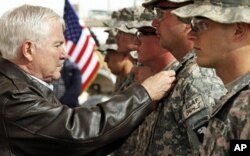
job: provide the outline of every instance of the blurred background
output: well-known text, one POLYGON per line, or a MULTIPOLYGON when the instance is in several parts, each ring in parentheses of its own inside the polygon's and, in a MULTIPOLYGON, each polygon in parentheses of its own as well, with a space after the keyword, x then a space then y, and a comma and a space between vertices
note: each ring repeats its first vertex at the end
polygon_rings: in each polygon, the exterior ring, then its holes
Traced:
POLYGON ((139 5, 144 1, 142 0, 70 0, 74 7, 78 13, 81 20, 81 22, 85 22, 85 24, 92 28, 92 29, 97 35, 98 39, 100 42, 100 44, 102 44, 106 41, 107 35, 107 33, 103 33, 104 28, 103 27, 103 21, 110 19, 110 16, 112 12, 113 11, 121 9, 125 7, 135 7, 139 5))

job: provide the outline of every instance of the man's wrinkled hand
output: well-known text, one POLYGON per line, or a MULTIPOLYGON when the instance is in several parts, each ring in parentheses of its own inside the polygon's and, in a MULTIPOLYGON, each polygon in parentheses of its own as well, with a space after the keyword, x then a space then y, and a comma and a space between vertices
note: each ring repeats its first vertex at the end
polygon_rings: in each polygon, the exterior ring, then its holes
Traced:
POLYGON ((157 101, 163 98, 172 87, 173 83, 175 80, 175 72, 172 70, 168 70, 170 71, 162 71, 152 76, 151 76, 144 81, 143 81, 141 85, 146 89, 148 93, 152 100, 153 101, 157 101))

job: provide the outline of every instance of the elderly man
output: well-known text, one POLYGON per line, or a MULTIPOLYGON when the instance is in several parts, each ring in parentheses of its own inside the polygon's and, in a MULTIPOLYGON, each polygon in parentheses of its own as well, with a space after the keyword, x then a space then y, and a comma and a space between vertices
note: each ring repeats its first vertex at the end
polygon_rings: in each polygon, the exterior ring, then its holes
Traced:
POLYGON ((62 155, 67 156, 73 155, 78 156, 89 155, 96 150, 128 135, 143 119, 156 106, 151 101, 157 101, 162 98, 171 85, 175 78, 174 72, 168 71, 162 72, 146 80, 141 84, 137 84, 108 101, 90 109, 82 107, 72 109, 60 103, 53 93, 51 85, 52 80, 60 77, 60 71, 66 56, 64 45, 64 37, 63 32, 65 27, 63 19, 51 9, 37 6, 23 5, 5 13, 0 19, 0 49, 2 56, 0 60, 0 97, 1 101, 0 110, 0 152, 2 156, 12 155, 25 156, 29 155, 36 156, 62 155), (166 76, 168 81, 164 82, 166 76))
POLYGON ((217 74, 222 80, 227 88, 228 92, 218 103, 211 113, 210 116, 212 117, 208 125, 208 129, 205 134, 202 151, 202 155, 221 155, 219 156, 234 154, 229 151, 230 146, 230 140, 250 140, 250 68, 250 15, 250 0, 240 0, 235 1, 227 0, 212 0, 208 1, 204 0, 195 0, 193 5, 187 6, 174 11, 174 14, 184 19, 184 21, 191 21, 192 29, 193 30, 189 35, 189 37, 194 39, 194 45, 197 55, 197 62, 200 66, 212 68, 215 68, 217 74))

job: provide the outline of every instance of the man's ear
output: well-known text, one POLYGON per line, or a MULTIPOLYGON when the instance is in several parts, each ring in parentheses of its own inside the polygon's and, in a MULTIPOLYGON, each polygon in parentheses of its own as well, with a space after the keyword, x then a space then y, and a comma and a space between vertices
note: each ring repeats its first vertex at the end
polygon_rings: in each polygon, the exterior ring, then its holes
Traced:
POLYGON ((23 57, 27 59, 28 61, 32 61, 33 60, 34 50, 35 50, 34 47, 35 47, 33 42, 28 40, 23 43, 21 48, 22 50, 23 57))
POLYGON ((237 23, 235 24, 234 39, 236 41, 240 41, 241 40, 248 34, 249 28, 248 24, 244 23, 237 23))

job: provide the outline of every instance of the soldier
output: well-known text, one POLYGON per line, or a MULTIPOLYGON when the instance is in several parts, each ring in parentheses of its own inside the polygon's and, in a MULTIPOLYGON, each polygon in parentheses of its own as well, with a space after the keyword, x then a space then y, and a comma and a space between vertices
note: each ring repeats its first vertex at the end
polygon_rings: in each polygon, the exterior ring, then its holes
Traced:
POLYGON ((125 25, 127 24, 134 21, 139 17, 142 7, 138 8, 124 8, 118 11, 114 11, 112 14, 112 19, 104 23, 107 26, 112 30, 114 30, 117 32, 116 36, 118 48, 117 51, 121 53, 129 53, 132 51, 136 50, 137 46, 135 43, 136 36, 135 34, 137 30, 135 29, 130 29, 125 25))
POLYGON ((107 31, 109 34, 107 41, 106 39, 106 43, 103 48, 102 46, 100 49, 105 55, 104 61, 108 64, 107 65, 112 73, 116 76, 116 81, 114 91, 114 93, 116 93, 125 89, 130 85, 132 81, 132 77, 130 73, 133 67, 133 62, 132 62, 128 53, 118 53, 117 50, 117 46, 115 38, 114 33, 111 28, 111 30, 107 30, 107 31))
MULTIPOLYGON (((160 46, 159 38, 156 35, 156 30, 151 24, 152 20, 154 17, 154 13, 146 8, 140 15, 139 18, 134 21, 127 24, 127 27, 131 29, 136 29, 137 38, 138 48, 137 53, 138 51, 138 63, 143 66, 134 67, 133 72, 135 72, 135 77, 137 82, 141 82, 149 76, 157 73, 161 71, 176 61, 174 57, 168 50, 164 49, 160 46), (140 75, 138 75, 139 73, 140 71, 140 75)), ((141 124, 141 126, 133 132, 131 136, 125 142, 120 149, 113 153, 116 156, 123 155, 129 155, 127 156, 136 155, 141 155, 144 147, 141 147, 139 142, 148 142, 148 140, 143 140, 146 139, 145 134, 150 135, 146 133, 151 131, 152 125, 150 125, 146 122, 141 124)), ((153 119, 156 113, 152 113, 150 115, 153 119)))
POLYGON ((187 35, 191 30, 190 25, 182 23, 175 15, 171 14, 171 10, 193 2, 189 0, 152 0, 143 4, 144 7, 155 10, 156 14, 155 18, 151 24, 156 28, 157 35, 160 39, 160 43, 162 47, 170 51, 180 63, 178 66, 172 66, 167 69, 174 69, 176 72, 177 79, 175 87, 171 90, 166 98, 162 100, 156 111, 155 118, 147 117, 144 122, 146 122, 149 128, 149 132, 145 131, 138 140, 146 140, 137 143, 139 147, 142 147, 141 154, 137 153, 137 155, 194 155, 198 154, 198 148, 201 144, 205 127, 200 125, 204 122, 208 120, 208 115, 215 105, 215 100, 225 94, 224 86, 220 79, 217 76, 214 70, 200 67, 197 64, 195 60, 196 56, 193 50, 193 41, 188 38, 187 35))
POLYGON ((176 61, 176 60, 172 54, 168 50, 161 47, 160 44, 159 39, 156 35, 156 30, 151 24, 154 17, 154 12, 147 9, 145 9, 137 20, 126 25, 130 28, 136 28, 137 30, 136 34, 137 36, 138 50, 137 48, 138 56, 138 62, 140 62, 143 66, 147 66, 151 68, 152 74, 153 74, 157 73, 162 70, 176 61))
POLYGON ((136 37, 135 32, 136 34, 136 29, 130 29, 125 25, 132 22, 136 20, 136 18, 138 18, 141 11, 141 8, 124 8, 119 11, 120 13, 117 19, 117 21, 114 27, 117 31, 116 39, 117 39, 118 50, 117 51, 121 53, 130 53, 131 51, 135 51, 137 48, 137 44, 135 43, 136 37))
MULTIPOLYGON (((140 12, 141 12, 140 8, 124 8, 118 11, 114 11, 112 14, 112 20, 107 22, 105 25, 108 25, 111 31, 116 31, 116 35, 115 36, 117 44, 117 52, 120 53, 126 54, 135 65, 136 61, 136 57, 134 55, 135 51, 137 48, 136 37, 135 33, 137 29, 129 29, 125 24, 132 22, 137 18, 138 18, 140 12)), ((116 92, 119 91, 123 90, 129 86, 130 84, 134 83, 134 75, 131 71, 123 81, 118 82, 118 84, 116 88, 116 92)))
POLYGON ((242 0, 233 1, 229 0, 212 0, 208 1, 202 0, 195 0, 193 5, 187 6, 174 11, 174 13, 187 21, 191 19, 191 23, 193 31, 189 34, 189 38, 194 38, 195 47, 197 54, 197 62, 200 66, 212 68, 215 68, 217 75, 221 78, 227 89, 228 93, 223 97, 221 99, 213 110, 210 115, 212 117, 210 121, 204 138, 203 147, 201 150, 201 155, 217 155, 221 156, 226 155, 230 155, 229 150, 229 144, 230 140, 250 140, 250 102, 250 64, 249 60, 250 56, 250 41, 249 43, 250 35, 250 1, 242 0))

